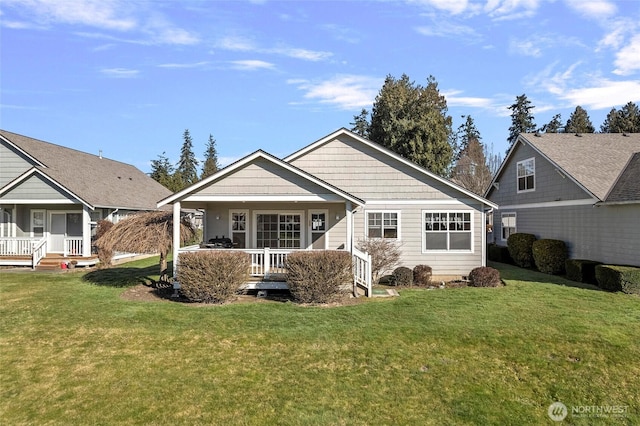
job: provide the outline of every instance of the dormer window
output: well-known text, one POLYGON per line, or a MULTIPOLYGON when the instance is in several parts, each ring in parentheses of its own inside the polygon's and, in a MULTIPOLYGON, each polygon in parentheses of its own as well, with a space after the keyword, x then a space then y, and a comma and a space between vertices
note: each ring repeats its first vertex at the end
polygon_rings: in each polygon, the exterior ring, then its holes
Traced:
POLYGON ((517 162, 517 192, 527 192, 535 190, 535 158, 531 158, 517 162))

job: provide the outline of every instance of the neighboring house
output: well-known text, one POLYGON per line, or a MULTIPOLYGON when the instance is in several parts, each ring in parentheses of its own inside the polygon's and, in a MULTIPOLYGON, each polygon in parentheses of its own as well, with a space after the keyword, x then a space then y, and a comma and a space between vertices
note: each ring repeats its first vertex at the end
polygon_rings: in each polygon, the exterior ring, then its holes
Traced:
MULTIPOLYGON (((356 253, 358 242, 368 238, 385 238, 398 243, 402 251, 401 265, 411 268, 419 264, 430 265, 437 276, 465 276, 474 268, 485 264, 486 233, 485 228, 486 211, 498 206, 394 153, 345 129, 341 129, 282 159, 259 150, 234 163, 202 181, 159 201, 158 208, 172 203, 175 216, 182 208, 204 210, 204 240, 230 238, 235 248, 252 253, 254 265, 283 264, 282 259, 261 254, 265 249, 283 256, 295 249, 341 249, 356 253)), ((266 273, 263 269, 254 275, 266 273)))
POLYGON ((505 245, 509 235, 515 232, 533 233, 539 238, 559 239, 567 243, 570 258, 588 259, 608 263, 640 266, 640 134, 576 134, 542 133, 538 134, 521 134, 509 152, 486 194, 488 199, 499 205, 499 210, 494 211, 494 236, 496 244, 505 245))
POLYGON ((65 256, 76 256, 81 264, 96 263, 91 244, 97 222, 106 218, 116 223, 120 218, 137 211, 156 210, 157 200, 170 195, 170 191, 133 166, 105 158, 9 132, 0 129, 0 265, 35 265, 45 254, 57 254, 65 256), (34 256, 30 261, 26 256, 34 256))

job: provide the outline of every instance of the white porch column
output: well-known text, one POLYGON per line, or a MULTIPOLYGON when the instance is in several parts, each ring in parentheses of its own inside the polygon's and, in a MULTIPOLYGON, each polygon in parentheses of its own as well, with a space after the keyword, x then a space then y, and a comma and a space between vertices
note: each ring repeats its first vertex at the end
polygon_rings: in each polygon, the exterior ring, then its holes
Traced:
POLYGON ((91 221, 90 210, 88 206, 84 205, 83 204, 82 223, 83 228, 82 233, 82 257, 91 257, 91 221))
POLYGON ((173 253, 173 275, 174 281, 177 277, 178 263, 178 254, 180 247, 180 221, 181 203, 178 201, 173 204, 173 237, 172 241, 173 253))
POLYGON ((345 249, 350 252, 352 251, 353 243, 353 209, 351 201, 346 201, 345 203, 346 217, 345 215, 346 225, 346 240, 345 249))

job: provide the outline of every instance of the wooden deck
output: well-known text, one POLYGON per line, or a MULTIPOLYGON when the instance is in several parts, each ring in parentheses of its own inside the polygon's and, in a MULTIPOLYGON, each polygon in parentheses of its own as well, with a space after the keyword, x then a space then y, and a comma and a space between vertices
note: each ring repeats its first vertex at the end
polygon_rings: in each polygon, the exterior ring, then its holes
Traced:
MULTIPOLYGON (((84 267, 89 266, 95 266, 99 261, 97 256, 88 257, 74 256, 65 256, 61 254, 49 253, 47 256, 43 258, 37 266, 35 270, 48 270, 63 269, 61 265, 75 260, 78 266, 84 267)), ((32 256, 0 256, 0 265, 5 266, 28 267, 32 266, 32 256)))

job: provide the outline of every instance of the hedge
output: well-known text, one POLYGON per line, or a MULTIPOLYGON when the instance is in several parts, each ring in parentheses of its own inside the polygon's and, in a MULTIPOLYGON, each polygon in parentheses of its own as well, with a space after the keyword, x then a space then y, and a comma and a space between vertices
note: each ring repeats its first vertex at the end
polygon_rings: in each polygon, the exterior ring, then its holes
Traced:
POLYGON ((566 274, 567 278, 574 281, 593 284, 597 284, 595 272, 595 267, 602 263, 596 261, 581 259, 566 259, 565 266, 566 274))
POLYGON ((502 246, 495 244, 488 244, 488 259, 491 261, 509 264, 513 264, 513 260, 511 257, 507 246, 502 246))
POLYGON ((619 291, 630 294, 640 294, 640 268, 629 266, 605 265, 597 265, 595 268, 596 279, 599 287, 605 290, 612 291, 619 291))
POLYGON ((181 253, 177 279, 180 284, 180 293, 191 301, 210 303, 222 303, 232 298, 238 291, 240 286, 244 284, 248 279, 250 259, 247 253, 237 251, 204 251, 200 252, 181 253))
POLYGON ((287 269, 286 280, 293 299, 301 303, 328 303, 339 299, 347 294, 351 288, 345 285, 353 281, 351 254, 345 251, 302 251, 290 254, 287 258, 287 269))
POLYGON ((514 233, 509 236, 507 242, 508 251, 515 264, 523 268, 530 268, 534 266, 534 261, 532 249, 533 243, 536 239, 535 235, 526 233, 514 233))
POLYGON ((564 241, 551 239, 541 239, 533 242, 532 247, 532 252, 536 268, 541 272, 555 275, 562 274, 565 269, 565 263, 567 259, 567 248, 564 241))

